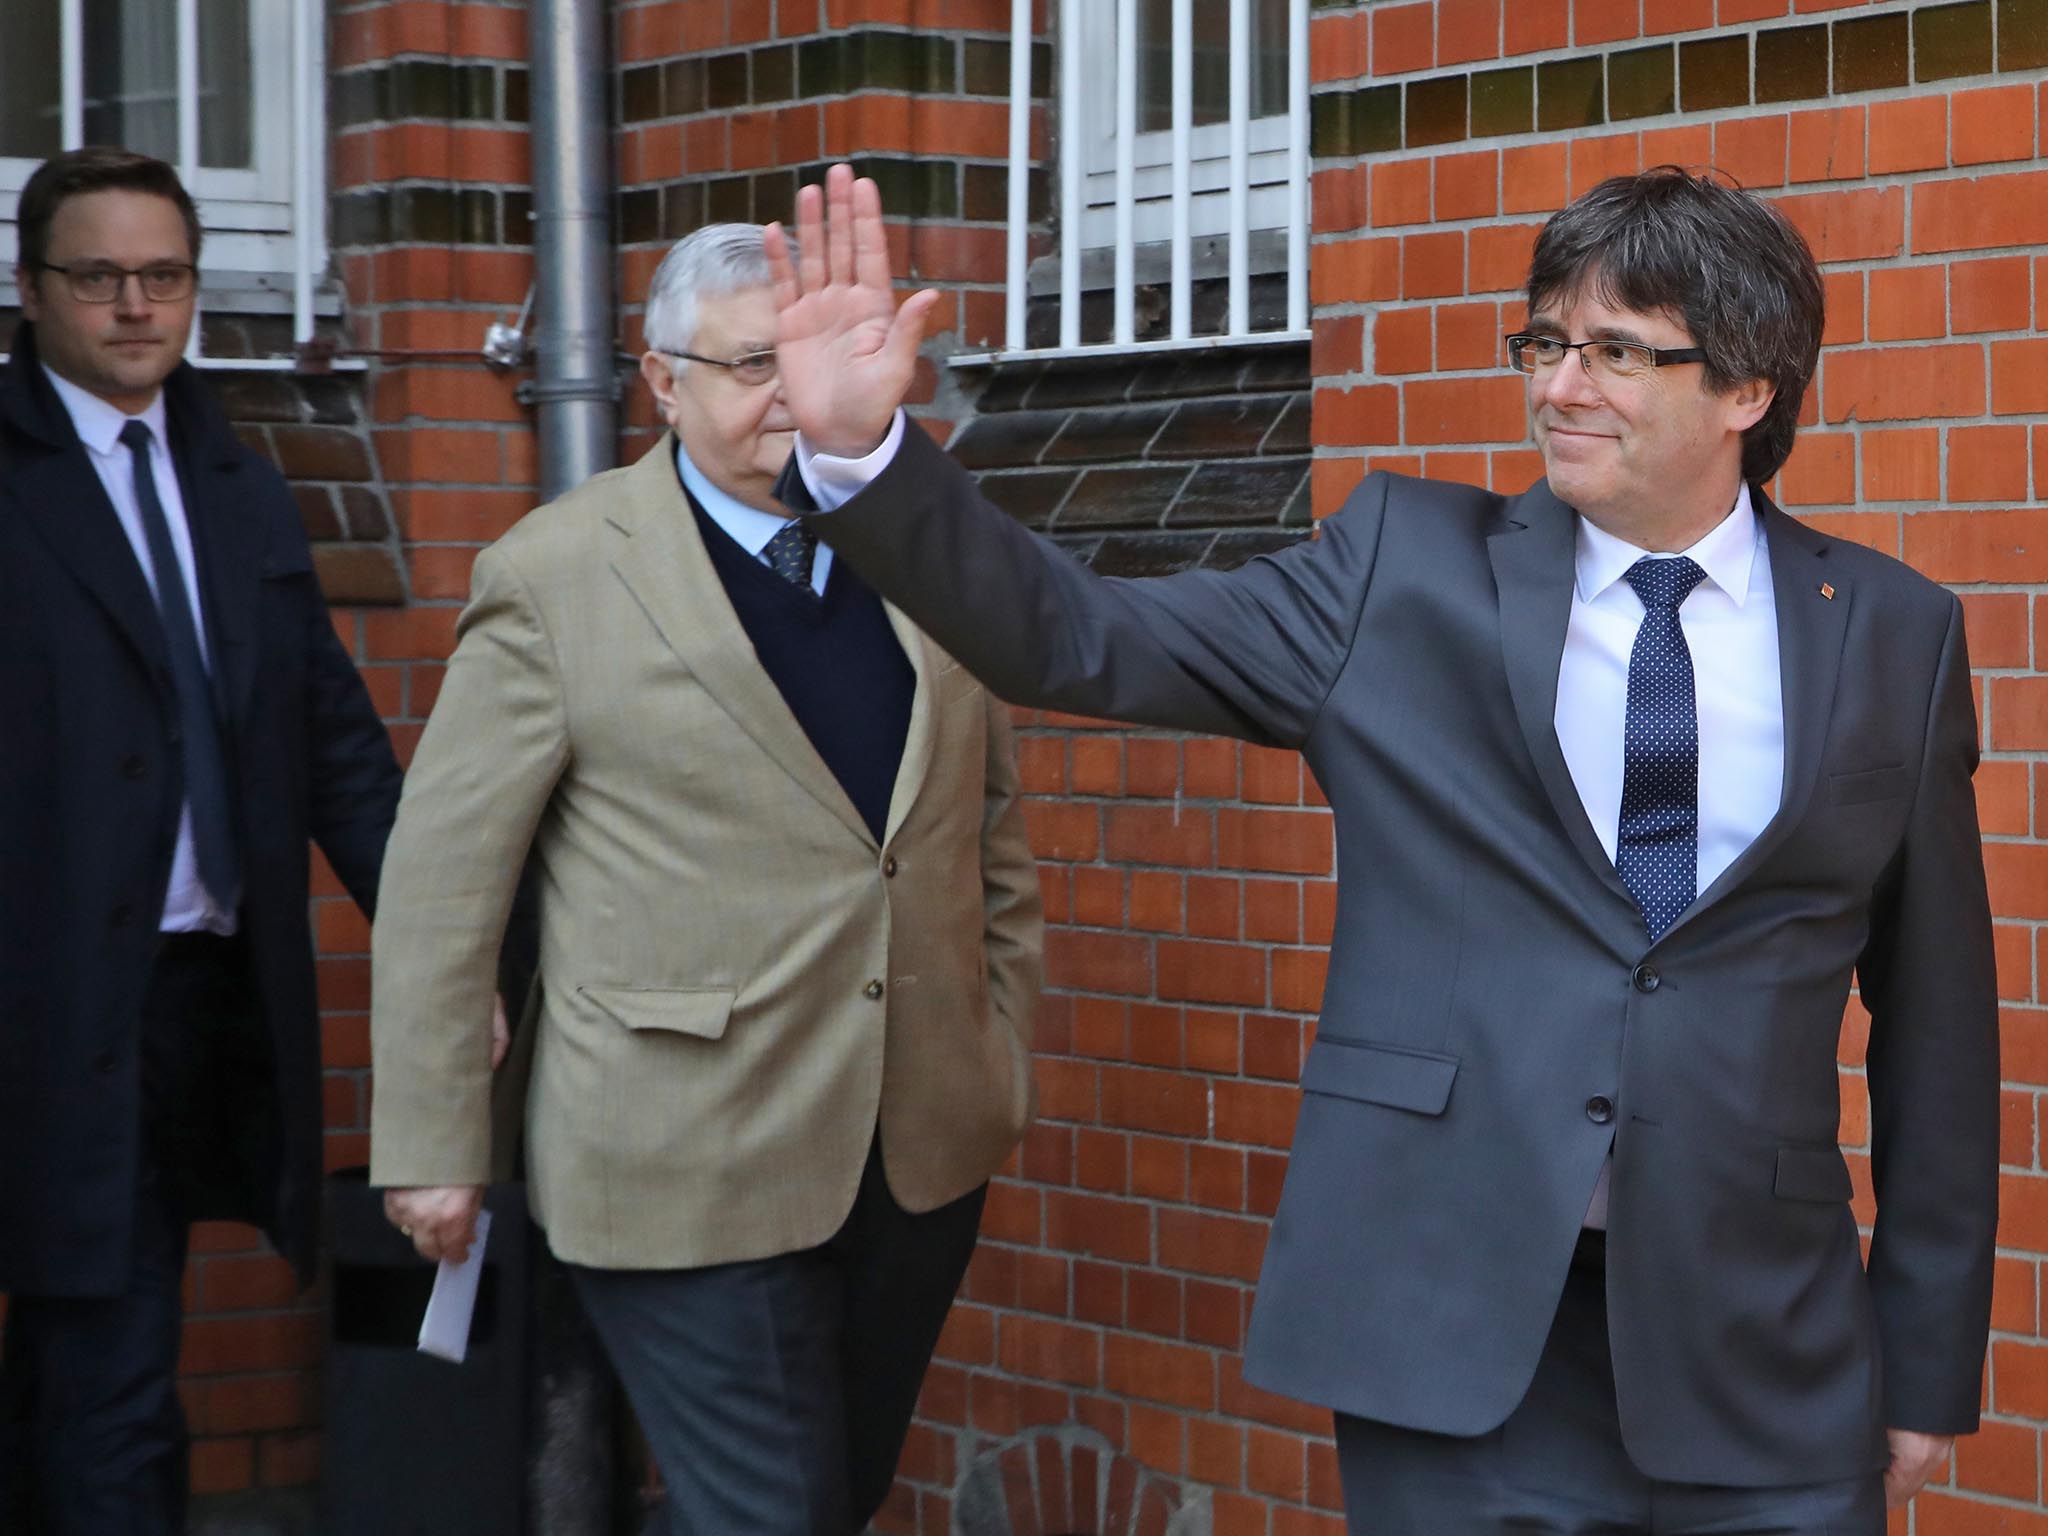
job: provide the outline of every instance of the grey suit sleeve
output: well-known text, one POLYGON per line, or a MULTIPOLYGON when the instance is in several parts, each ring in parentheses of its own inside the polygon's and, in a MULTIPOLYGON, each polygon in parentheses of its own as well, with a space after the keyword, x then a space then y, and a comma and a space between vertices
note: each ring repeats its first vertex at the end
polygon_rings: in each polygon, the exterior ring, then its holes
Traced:
MULTIPOLYGON (((1344 512, 1324 523, 1321 537, 1227 573, 1200 571, 1143 580, 1103 579, 990 504, 963 469, 919 431, 908 431, 896 458, 865 490, 834 512, 809 518, 809 526, 881 592, 997 693, 1014 703, 1293 747, 1303 744, 1349 650, 1365 598, 1387 493, 1383 477, 1368 481, 1344 512)), ((813 510, 794 469, 785 475, 779 492, 797 511, 813 510)))
POLYGON ((1960 605, 1953 602, 1930 702, 1924 759, 1903 849, 1875 908, 1871 937, 1858 968, 1861 992, 1872 1018, 1867 1060, 1877 1214, 1868 1267, 1880 1336, 1887 1425, 1934 1434, 1968 1433, 1977 1427, 1984 1351, 1988 1334, 1998 1197, 1999 1041, 1992 931, 1971 777, 1978 758, 1977 733, 1960 605))

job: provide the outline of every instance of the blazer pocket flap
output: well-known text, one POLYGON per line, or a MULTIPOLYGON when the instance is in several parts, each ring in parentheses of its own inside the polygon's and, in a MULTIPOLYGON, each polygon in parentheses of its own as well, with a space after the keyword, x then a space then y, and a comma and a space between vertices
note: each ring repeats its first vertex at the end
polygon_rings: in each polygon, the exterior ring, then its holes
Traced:
POLYGON ((1853 1185, 1844 1159, 1838 1148, 1831 1147, 1783 1147, 1777 1151, 1774 1193, 1781 1198, 1827 1203, 1846 1203, 1853 1197, 1853 1185))
POLYGON ((1907 792, 1909 785, 1909 770, 1904 764, 1872 770, 1831 775, 1828 782, 1828 797, 1833 804, 1850 805, 1899 797, 1907 792))
POLYGON ((732 989, 652 989, 580 987, 578 993, 618 1023, 631 1030, 662 1030, 713 1040, 724 1036, 736 994, 732 989))
POLYGON ((1320 1037, 1311 1050, 1300 1079, 1304 1091, 1374 1103, 1428 1115, 1443 1114, 1460 1064, 1455 1057, 1320 1037))

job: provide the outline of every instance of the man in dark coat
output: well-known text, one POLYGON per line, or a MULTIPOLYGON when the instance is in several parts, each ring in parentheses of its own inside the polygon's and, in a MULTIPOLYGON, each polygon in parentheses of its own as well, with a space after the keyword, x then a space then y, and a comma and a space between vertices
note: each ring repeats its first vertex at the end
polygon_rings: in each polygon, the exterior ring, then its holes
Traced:
POLYGON ((350 894, 368 911, 399 790, 399 770, 375 708, 331 625, 293 499, 276 471, 242 446, 182 351, 194 316, 200 231, 192 202, 167 164, 125 151, 84 148, 45 162, 19 202, 21 323, 0 376, 0 999, 0 1288, 10 1297, 0 1360, 0 1528, 11 1533, 171 1533, 184 1529, 185 1433, 175 1388, 187 1227, 198 1218, 259 1224, 305 1278, 312 1272, 321 1166, 320 1048, 309 914, 309 840, 317 842, 350 894))

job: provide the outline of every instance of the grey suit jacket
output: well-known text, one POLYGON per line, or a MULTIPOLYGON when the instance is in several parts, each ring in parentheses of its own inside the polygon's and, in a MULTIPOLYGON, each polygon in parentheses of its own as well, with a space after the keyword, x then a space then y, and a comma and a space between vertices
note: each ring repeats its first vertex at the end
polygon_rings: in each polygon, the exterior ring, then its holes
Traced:
POLYGON ((1232 572, 1104 581, 992 508, 950 459, 912 431, 890 469, 847 506, 811 525, 953 655, 1011 701, 1300 748, 1332 805, 1342 874, 1325 1001, 1247 1346, 1247 1377, 1270 1389, 1381 1421, 1470 1436, 1500 1423, 1530 1383, 1596 1175, 1613 1146, 1607 1290, 1623 1436, 1636 1464, 1659 1478, 1750 1485, 1853 1477, 1884 1462, 1884 1425, 1951 1433, 1975 1427, 1988 1322, 1997 1190, 1997 1027, 1990 923, 1972 788, 1976 735, 1960 604, 1890 558, 1816 535, 1760 498, 1777 597, 1786 741, 1782 806, 1762 834, 1655 945, 1585 815, 1551 723, 1573 580, 1574 515, 1542 482, 1518 497, 1375 474, 1312 541, 1232 572), (1852 976, 1873 1018, 1867 1054, 1878 1218, 1865 1274, 1839 1133, 1838 1038, 1852 976))

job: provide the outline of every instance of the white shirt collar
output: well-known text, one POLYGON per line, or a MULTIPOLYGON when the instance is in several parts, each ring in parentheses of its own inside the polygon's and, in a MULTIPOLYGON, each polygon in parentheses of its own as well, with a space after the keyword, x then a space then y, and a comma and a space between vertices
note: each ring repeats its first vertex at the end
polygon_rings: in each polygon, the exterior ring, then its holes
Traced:
POLYGON ((770 539, 788 523, 788 518, 749 506, 715 486, 692 461, 678 438, 675 451, 678 471, 683 483, 709 516, 752 556, 759 557, 770 539))
POLYGON ((159 389, 144 411, 133 418, 110 403, 55 373, 44 364, 44 373, 67 410, 78 436, 88 449, 102 457, 111 457, 120 444, 119 434, 130 419, 139 419, 149 426, 156 444, 168 447, 167 416, 163 391, 159 389))
MULTIPOLYGON (((1682 554, 1696 561, 1708 579, 1739 607, 1745 604, 1758 541, 1762 536, 1761 520, 1756 517, 1747 483, 1743 483, 1730 514, 1682 554)), ((1623 577, 1627 570, 1646 555, 1644 550, 1595 526, 1583 516, 1578 516, 1575 563, 1579 601, 1590 603, 1623 577)))

